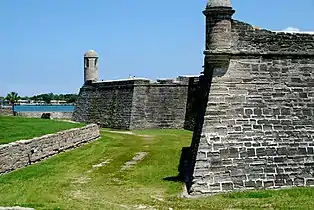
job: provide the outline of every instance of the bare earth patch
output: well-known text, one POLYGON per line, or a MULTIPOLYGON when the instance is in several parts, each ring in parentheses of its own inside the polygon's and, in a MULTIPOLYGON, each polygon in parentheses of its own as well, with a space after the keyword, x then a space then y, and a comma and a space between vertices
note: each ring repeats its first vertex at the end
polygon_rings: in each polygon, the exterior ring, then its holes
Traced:
POLYGON ((91 178, 88 177, 83 175, 83 176, 80 177, 75 179, 72 183, 82 184, 87 183, 89 182, 91 178))
POLYGON ((122 166, 121 170, 126 170, 137 164, 138 162, 144 159, 147 154, 147 152, 139 152, 132 158, 133 159, 127 162, 122 166))
POLYGON ((75 121, 65 119, 54 119, 58 121, 62 121, 72 123, 77 123, 75 124, 80 123, 75 121))
POLYGON ((111 159, 106 159, 106 160, 98 164, 92 165, 92 168, 84 173, 81 177, 75 178, 75 180, 71 183, 76 183, 83 184, 89 182, 91 178, 90 177, 89 178, 87 174, 92 172, 98 168, 105 166, 111 162, 113 160, 111 159))
POLYGON ((88 195, 80 190, 76 190, 78 191, 73 191, 70 193, 70 197, 81 200, 87 200, 92 199, 88 196, 86 196, 88 195))
POLYGON ((139 204, 140 205, 135 205, 134 208, 137 209, 146 209, 151 210, 155 210, 157 209, 152 206, 143 205, 139 204))
POLYGON ((137 134, 133 132, 129 131, 107 131, 105 132, 117 133, 122 134, 133 135, 141 137, 144 137, 145 140, 148 140, 153 138, 153 136, 149 135, 145 135, 137 134))
POLYGON ((88 173, 92 172, 92 171, 97 169, 97 168, 105 166, 111 162, 112 160, 113 159, 108 159, 98 164, 92 165, 92 169, 86 172, 88 173))

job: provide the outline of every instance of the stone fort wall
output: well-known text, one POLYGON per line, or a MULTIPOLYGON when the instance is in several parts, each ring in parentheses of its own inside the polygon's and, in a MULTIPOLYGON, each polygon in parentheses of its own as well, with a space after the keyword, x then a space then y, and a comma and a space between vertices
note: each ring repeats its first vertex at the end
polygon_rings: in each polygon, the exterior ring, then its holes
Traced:
POLYGON ((72 112, 20 112, 16 112, 16 116, 19 116, 33 118, 43 118, 43 114, 44 115, 47 113, 49 113, 51 119, 71 119, 73 114, 72 112))
POLYGON ((80 90, 79 96, 76 107, 73 114, 73 121, 98 123, 103 127, 125 129, 138 129, 161 128, 182 128, 193 129, 194 124, 194 120, 193 116, 196 112, 193 98, 193 94, 189 93, 198 87, 197 77, 179 77, 175 80, 158 80, 156 83, 146 79, 134 79, 98 82, 90 82, 85 84, 80 90))
POLYGON ((80 128, 76 128, 68 130, 58 132, 55 134, 50 134, 28 140, 22 140, 14 142, 8 144, 0 145, 0 174, 9 172, 19 168, 21 168, 39 161, 46 158, 82 144, 93 140, 99 137, 100 135, 99 127, 94 124, 80 128))
MULTIPOLYGON (((298 186, 314 186, 314 89, 314 35, 304 34, 277 33, 265 30, 259 30, 248 24, 230 19, 230 33, 227 37, 222 33, 216 34, 212 31, 207 31, 207 48, 205 52, 205 79, 202 92, 204 96, 199 108, 203 110, 199 112, 190 151, 193 158, 188 168, 192 170, 186 177, 188 191, 192 195, 210 194, 248 189, 271 189, 298 186), (231 46, 227 49, 219 48, 219 40, 229 41, 231 46), (213 48, 213 40, 218 42, 213 48)), ((217 21, 214 26, 221 29, 226 28, 228 17, 223 20, 217 21)))
POLYGON ((12 116, 13 114, 12 108, 8 108, 0 107, 0 116, 12 116))

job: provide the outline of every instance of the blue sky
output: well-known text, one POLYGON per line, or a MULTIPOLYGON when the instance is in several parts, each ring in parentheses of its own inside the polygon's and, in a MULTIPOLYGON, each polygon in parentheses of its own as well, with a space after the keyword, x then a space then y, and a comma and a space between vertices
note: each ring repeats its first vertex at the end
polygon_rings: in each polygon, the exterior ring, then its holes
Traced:
MULTIPOLYGON (((202 11, 206 4, 206 0, 162 0, 156 1, 146 0, 5 0, 0 0, 0 63, 0 95, 5 95, 10 91, 17 91, 21 96, 45 93, 77 93, 83 82, 83 53, 90 49, 95 49, 100 54, 100 79, 118 79, 127 78, 129 75, 153 79, 175 77, 179 75, 195 75, 202 71, 204 43, 204 18, 202 11)), ((303 0, 299 1, 291 0, 232 0, 233 7, 237 11, 233 18, 264 28, 274 30, 280 30, 290 27, 298 28, 303 31, 314 31, 314 0, 303 0)))

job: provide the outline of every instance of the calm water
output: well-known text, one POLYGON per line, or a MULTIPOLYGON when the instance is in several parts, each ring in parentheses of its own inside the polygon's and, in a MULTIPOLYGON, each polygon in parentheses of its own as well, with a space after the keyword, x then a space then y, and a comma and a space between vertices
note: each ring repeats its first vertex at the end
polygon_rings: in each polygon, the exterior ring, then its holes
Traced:
POLYGON ((75 106, 67 105, 44 105, 46 106, 38 105, 15 105, 14 107, 14 111, 19 112, 73 112, 75 106))

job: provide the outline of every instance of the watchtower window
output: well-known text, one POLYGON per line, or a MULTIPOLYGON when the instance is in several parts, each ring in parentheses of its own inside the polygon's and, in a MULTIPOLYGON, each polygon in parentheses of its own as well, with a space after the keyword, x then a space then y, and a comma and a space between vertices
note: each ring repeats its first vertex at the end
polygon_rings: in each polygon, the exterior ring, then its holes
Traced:
POLYGON ((85 67, 88 68, 89 68, 89 59, 87 57, 85 60, 85 67))

